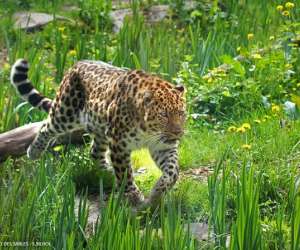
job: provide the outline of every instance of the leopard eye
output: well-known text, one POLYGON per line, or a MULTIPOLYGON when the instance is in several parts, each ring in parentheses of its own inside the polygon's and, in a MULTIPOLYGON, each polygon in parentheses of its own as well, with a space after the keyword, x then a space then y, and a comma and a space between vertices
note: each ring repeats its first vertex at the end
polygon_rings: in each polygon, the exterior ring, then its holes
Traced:
POLYGON ((185 119, 187 115, 185 111, 181 111, 180 113, 179 111, 179 115, 184 119, 185 119))

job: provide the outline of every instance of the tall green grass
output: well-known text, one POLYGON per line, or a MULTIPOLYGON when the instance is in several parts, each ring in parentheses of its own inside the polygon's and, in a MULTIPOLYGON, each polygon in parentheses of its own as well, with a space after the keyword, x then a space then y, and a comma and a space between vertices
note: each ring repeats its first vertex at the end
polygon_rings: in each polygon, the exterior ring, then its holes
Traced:
POLYGON ((237 199, 236 197, 237 215, 236 221, 232 227, 232 232, 230 245, 230 249, 262 249, 261 227, 260 222, 260 217, 258 200, 259 200, 260 177, 259 175, 255 183, 254 171, 252 167, 247 164, 245 164, 244 164, 241 175, 240 179, 237 179, 237 199), (247 165, 251 168, 247 170, 247 165))
POLYGON ((226 249, 227 230, 226 225, 226 205, 225 200, 227 195, 225 186, 226 178, 224 163, 226 157, 225 153, 223 157, 218 163, 214 171, 213 175, 209 177, 208 182, 210 209, 211 217, 210 215, 211 227, 212 225, 213 238, 215 242, 215 247, 222 249, 226 249), (219 177, 221 170, 222 172, 221 180, 219 177))
POLYGON ((264 204, 262 195, 263 181, 266 170, 260 169, 248 161, 241 162, 237 164, 232 162, 230 166, 227 162, 231 162, 228 150, 227 157, 223 157, 216 166, 213 175, 209 177, 208 184, 210 207, 210 221, 212 233, 211 235, 214 245, 218 249, 279 249, 299 249, 300 245, 299 240, 299 183, 294 178, 292 174, 289 178, 290 185, 287 191, 290 197, 281 203, 276 205, 277 210, 272 214, 262 214, 264 204), (268 216, 269 219, 275 221, 270 225, 265 224, 264 219, 268 216))
MULTIPOLYGON (((195 244, 189 233, 183 226, 179 208, 175 207, 174 203, 170 197, 164 209, 155 216, 147 215, 135 216, 130 209, 123 201, 122 193, 111 195, 105 206, 100 204, 99 219, 95 226, 95 234, 87 235, 88 202, 86 192, 81 195, 77 214, 75 214, 75 185, 72 181, 72 169, 68 164, 68 158, 59 162, 47 157, 34 167, 27 164, 21 169, 14 170, 11 160, 4 165, 6 171, 1 173, 0 212, 0 242, 47 242, 55 249, 98 249, 195 249, 195 244)), ((100 197, 103 197, 102 191, 100 187, 100 197)), ((100 202, 105 202, 100 198, 100 202)))

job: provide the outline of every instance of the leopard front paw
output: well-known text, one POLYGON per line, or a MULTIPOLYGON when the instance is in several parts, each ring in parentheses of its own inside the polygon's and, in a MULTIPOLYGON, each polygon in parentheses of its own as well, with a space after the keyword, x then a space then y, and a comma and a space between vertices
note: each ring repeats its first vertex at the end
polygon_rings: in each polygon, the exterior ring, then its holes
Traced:
POLYGON ((125 196, 128 200, 131 206, 135 207, 139 207, 144 201, 144 197, 142 193, 138 191, 130 191, 132 192, 127 192, 126 191, 125 196))
POLYGON ((141 202, 137 208, 137 212, 138 210, 139 212, 147 210, 149 208, 151 208, 151 204, 149 199, 148 198, 144 198, 143 202, 141 202))
POLYGON ((144 211, 149 210, 153 212, 153 211, 157 210, 160 206, 160 200, 151 199, 153 198, 151 197, 147 198, 145 198, 143 202, 138 206, 137 210, 141 212, 144 211))
POLYGON ((40 156, 42 152, 43 151, 39 149, 30 145, 27 150, 27 157, 32 160, 38 159, 40 156))

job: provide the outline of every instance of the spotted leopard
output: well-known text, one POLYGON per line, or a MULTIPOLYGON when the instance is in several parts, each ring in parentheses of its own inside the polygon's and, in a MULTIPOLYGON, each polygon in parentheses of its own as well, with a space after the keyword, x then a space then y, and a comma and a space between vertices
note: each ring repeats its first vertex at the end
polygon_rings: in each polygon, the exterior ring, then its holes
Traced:
POLYGON ((178 143, 184 131, 185 113, 184 87, 172 85, 158 77, 140 70, 132 70, 115 67, 105 63, 93 61, 79 61, 66 73, 54 100, 45 97, 36 90, 28 78, 28 71, 29 67, 27 61, 23 59, 18 59, 11 69, 11 81, 23 99, 27 100, 31 105, 49 113, 48 117, 45 121, 38 134, 28 149, 27 154, 30 159, 37 159, 47 147, 50 141, 68 132, 80 129, 84 129, 93 136, 91 152, 92 157, 100 167, 105 168, 108 164, 107 155, 109 151, 111 161, 118 184, 125 182, 125 193, 131 204, 135 206, 148 204, 152 205, 157 203, 166 191, 172 187, 178 178, 179 171, 178 162, 178 143), (153 188, 148 199, 145 199, 134 182, 130 159, 131 151, 144 147, 148 148, 152 157, 162 172, 162 175, 153 188))

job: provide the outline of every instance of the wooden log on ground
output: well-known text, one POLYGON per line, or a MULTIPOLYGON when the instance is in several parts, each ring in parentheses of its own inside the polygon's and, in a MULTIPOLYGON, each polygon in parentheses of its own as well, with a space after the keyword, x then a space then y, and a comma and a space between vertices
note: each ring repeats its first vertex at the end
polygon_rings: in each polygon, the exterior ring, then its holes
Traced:
MULTIPOLYGON (((9 157, 13 157, 13 158, 21 156, 25 154, 28 147, 34 139, 41 127, 43 123, 43 121, 37 122, 25 125, 6 132, 1 134, 0 135, 0 162, 2 162, 9 157)), ((83 136, 84 131, 80 130, 64 136, 59 139, 56 144, 70 144, 68 143, 76 144, 80 144, 84 143, 83 136)))

